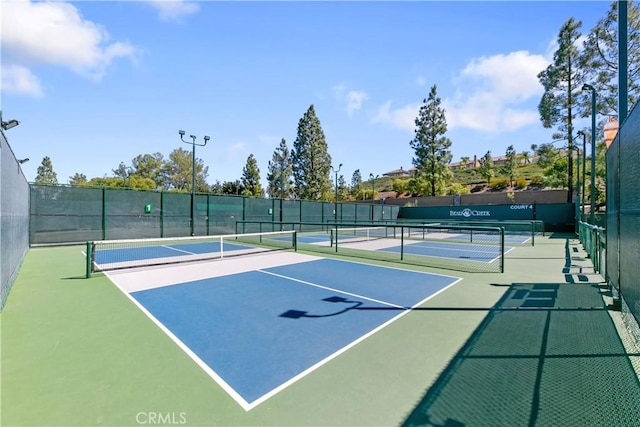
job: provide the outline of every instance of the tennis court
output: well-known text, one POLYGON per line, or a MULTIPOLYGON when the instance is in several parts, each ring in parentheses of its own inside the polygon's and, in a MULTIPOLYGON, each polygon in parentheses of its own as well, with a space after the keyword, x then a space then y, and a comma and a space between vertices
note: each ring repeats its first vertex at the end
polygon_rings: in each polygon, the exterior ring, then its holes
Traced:
MULTIPOLYGON (((406 265, 326 253, 273 249, 272 242, 224 241, 219 249, 227 255, 202 261, 109 270, 85 280, 84 246, 30 249, 3 314, 2 425, 127 426, 156 424, 207 425, 488 425, 497 426, 638 425, 640 388, 633 364, 640 365, 640 353, 620 340, 614 317, 604 303, 599 278, 574 237, 546 236, 535 246, 516 247, 507 254, 505 273, 475 273, 406 265), (248 254, 245 247, 266 249, 248 254)), ((112 251, 111 259, 96 252, 96 261, 121 263, 112 251)), ((379 239, 354 243, 373 245, 385 242, 379 239)))
POLYGON ((396 269, 290 253, 277 253, 208 264, 169 266, 160 269, 111 273, 110 278, 124 292, 181 348, 247 411, 284 388, 457 282, 457 277, 396 269))
MULTIPOLYGON (((302 243, 325 246, 332 245, 336 239, 339 245, 343 245, 364 250, 381 251, 396 253, 402 253, 428 257, 454 260, 461 259, 489 264, 495 262, 502 254, 502 248, 497 245, 492 246, 447 242, 447 239, 459 239, 461 235, 451 235, 431 237, 429 241, 419 240, 409 240, 401 244, 398 237, 391 234, 385 233, 385 229, 372 229, 364 228, 359 234, 346 232, 337 236, 332 233, 312 233, 302 234, 297 237, 298 242, 302 243)), ((478 235, 476 240, 498 242, 500 236, 486 235, 478 235)), ((523 243, 527 241, 527 237, 521 237, 511 236, 514 242, 523 243)), ((504 252, 509 253, 514 247, 504 247, 504 252)))

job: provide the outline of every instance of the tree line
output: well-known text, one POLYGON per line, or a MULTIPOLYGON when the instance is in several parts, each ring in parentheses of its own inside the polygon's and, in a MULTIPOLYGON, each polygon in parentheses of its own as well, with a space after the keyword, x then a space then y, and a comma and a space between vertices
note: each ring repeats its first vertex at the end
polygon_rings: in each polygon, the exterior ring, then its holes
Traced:
MULTIPOLYGON (((575 120, 592 115, 591 93, 597 93, 596 113, 599 119, 597 133, 602 144, 604 122, 608 117, 617 115, 618 76, 618 19, 617 2, 613 1, 607 13, 584 38, 581 31, 582 22, 571 17, 560 28, 557 39, 557 47, 550 65, 538 74, 538 79, 545 90, 537 106, 542 127, 555 130, 553 141, 530 146, 544 168, 546 184, 553 187, 568 187, 571 202, 571 191, 577 179, 573 174, 576 158, 572 153, 580 146, 576 144, 576 130, 590 135, 591 129, 576 129, 575 120), (553 145, 559 141, 566 142, 566 151, 553 145)), ((284 137, 275 149, 268 165, 266 190, 262 188, 257 161, 252 153, 248 157, 240 179, 207 185, 208 169, 201 159, 196 159, 196 191, 262 197, 317 200, 331 200, 335 198, 331 158, 323 130, 314 108, 311 104, 298 123, 297 136, 290 149, 284 137)), ((453 187, 450 167, 452 141, 446 136, 448 124, 435 83, 423 101, 416 118, 414 136, 409 143, 414 152, 412 160, 415 172, 405 184, 408 191, 415 195, 434 196, 445 194, 453 187)), ((69 184, 150 189, 169 191, 191 191, 192 158, 189 151, 179 148, 172 151, 166 159, 161 153, 137 155, 128 166, 121 162, 110 177, 88 179, 84 174, 78 173, 69 178, 69 184)), ((640 70, 640 45, 629 42, 628 63, 628 106, 636 105, 640 88, 635 78, 640 70)), ((337 177, 338 200, 369 198, 362 186, 362 177, 359 169, 354 172, 349 186, 342 174, 337 177)), ((640 20, 638 6, 628 1, 628 40, 633 41, 640 39, 640 20)), ((505 152, 506 161, 499 171, 507 176, 511 185, 517 176, 517 154, 511 144, 505 152)), ((45 157, 37 172, 36 183, 58 183, 50 157, 45 157)), ((479 172, 489 183, 496 171, 489 151, 480 160, 479 172)), ((599 168, 598 189, 604 187, 604 168, 599 168)))

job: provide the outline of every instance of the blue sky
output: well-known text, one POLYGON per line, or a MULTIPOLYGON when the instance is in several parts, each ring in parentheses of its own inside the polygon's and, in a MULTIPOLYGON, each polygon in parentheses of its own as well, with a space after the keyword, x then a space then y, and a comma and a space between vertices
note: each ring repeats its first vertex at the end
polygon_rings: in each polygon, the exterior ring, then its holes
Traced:
POLYGON ((612 5, 604 1, 466 2, 181 2, 147 1, 93 2, 35 2, 28 0, 2 0, 2 65, 1 106, 4 120, 18 119, 21 124, 5 133, 17 157, 31 159, 22 166, 26 177, 32 182, 45 155, 50 157, 61 184, 78 171, 89 178, 108 176, 122 162, 128 165, 139 154, 159 152, 166 157, 176 148, 192 149, 180 140, 178 129, 197 136, 200 144, 205 134, 212 137, 206 147, 197 147, 196 154, 209 168, 209 183, 238 180, 250 154, 255 155, 264 182, 269 162, 282 137, 292 148, 299 120, 312 103, 316 109, 334 164, 343 163, 341 171, 348 183, 357 168, 365 179, 401 167, 412 168, 414 119, 431 86, 436 84, 446 112, 454 163, 462 156, 502 155, 511 143, 519 151, 550 141, 553 130, 543 129, 536 110, 543 89, 535 76, 551 62, 559 27, 570 17, 583 22, 582 32, 585 36, 612 5))

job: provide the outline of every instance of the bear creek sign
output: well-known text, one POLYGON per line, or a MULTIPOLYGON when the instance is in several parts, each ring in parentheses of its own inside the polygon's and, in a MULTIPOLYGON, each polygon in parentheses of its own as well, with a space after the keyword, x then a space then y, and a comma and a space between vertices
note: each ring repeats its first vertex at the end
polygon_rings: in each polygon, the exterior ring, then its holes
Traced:
POLYGON ((490 211, 486 210, 478 210, 466 208, 461 210, 450 210, 449 213, 450 217, 463 217, 467 218, 474 217, 491 217, 490 211))

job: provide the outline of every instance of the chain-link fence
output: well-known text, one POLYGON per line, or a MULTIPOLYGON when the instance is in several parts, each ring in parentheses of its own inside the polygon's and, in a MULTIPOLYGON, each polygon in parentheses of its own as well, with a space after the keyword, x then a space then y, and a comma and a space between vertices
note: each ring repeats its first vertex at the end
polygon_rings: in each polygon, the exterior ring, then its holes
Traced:
MULTIPOLYGON (((126 189, 36 185, 32 183, 30 192, 31 202, 30 244, 56 244, 102 240, 134 238, 178 237, 191 235, 192 207, 191 194, 126 189)), ((193 206, 193 234, 198 236, 236 233, 236 221, 285 222, 326 222, 335 220, 352 222, 376 219, 395 219, 399 210, 397 206, 299 200, 264 199, 238 196, 203 194, 196 194, 193 206)), ((258 231, 247 225, 243 231, 247 233, 258 231)))
POLYGON ((11 288, 16 278, 20 266, 28 249, 29 211, 29 185, 4 135, 0 130, 0 260, 0 310, 3 308, 11 288))

